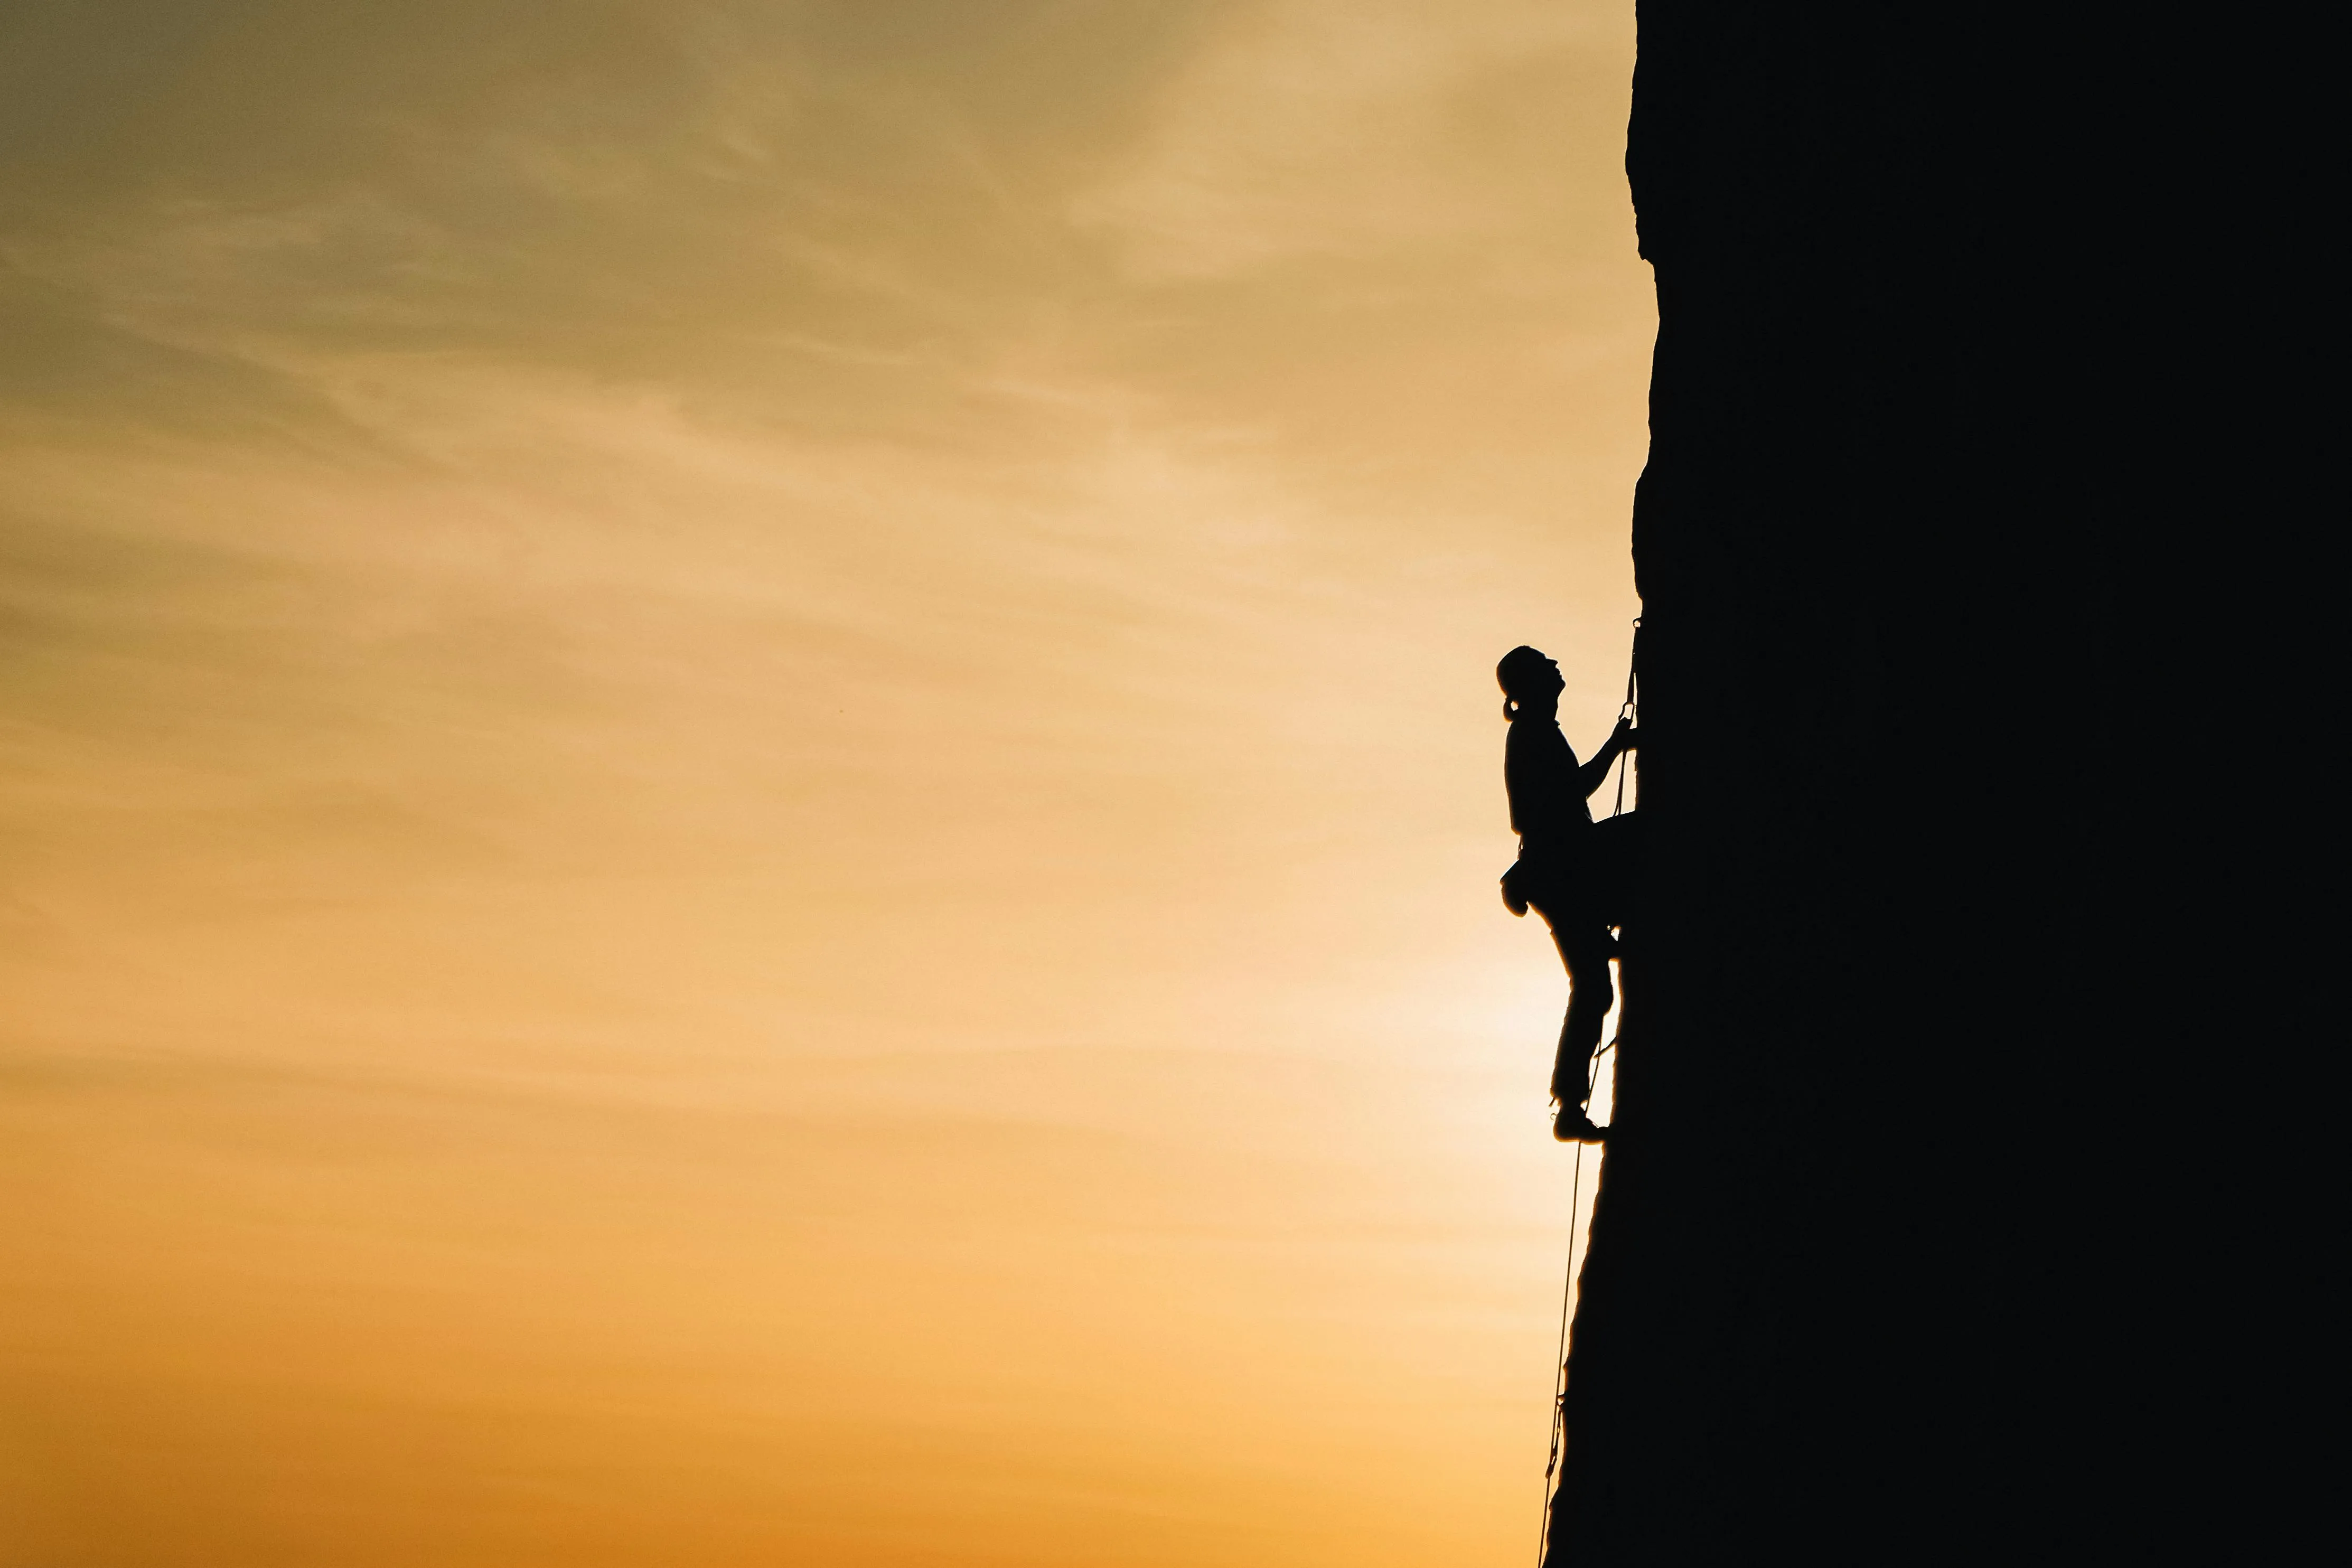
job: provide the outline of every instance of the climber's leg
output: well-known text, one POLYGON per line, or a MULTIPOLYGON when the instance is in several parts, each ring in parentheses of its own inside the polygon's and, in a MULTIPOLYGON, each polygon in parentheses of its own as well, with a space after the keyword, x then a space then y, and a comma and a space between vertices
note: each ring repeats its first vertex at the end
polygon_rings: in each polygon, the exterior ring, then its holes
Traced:
POLYGON ((1591 918, 1554 917, 1554 912, 1538 908, 1552 928, 1554 938, 1570 981, 1570 996, 1559 1040, 1551 1082, 1551 1092, 1564 1109, 1582 1106, 1589 1098, 1590 1064, 1600 1045, 1602 1027, 1615 998, 1609 964, 1610 941, 1606 928, 1591 918))
POLYGON ((1558 1105, 1552 1134, 1559 1142, 1601 1142, 1603 1132, 1592 1123, 1587 1107, 1591 1087, 1591 1069, 1606 1015, 1614 1000, 1608 960, 1612 945, 1605 927, 1593 921, 1574 929, 1574 936, 1563 940, 1559 927, 1554 934, 1570 977, 1571 992, 1552 1074, 1551 1090, 1558 1105))

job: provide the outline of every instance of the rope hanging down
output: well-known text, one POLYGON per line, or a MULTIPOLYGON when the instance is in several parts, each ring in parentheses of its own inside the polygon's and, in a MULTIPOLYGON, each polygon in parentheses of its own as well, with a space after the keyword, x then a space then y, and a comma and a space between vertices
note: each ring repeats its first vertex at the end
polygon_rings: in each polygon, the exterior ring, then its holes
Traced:
MULTIPOLYGON (((1575 1278, 1576 1218, 1580 1207, 1583 1144, 1577 1145, 1570 1208, 1571 1231, 1568 1267, 1564 1278, 1556 1358, 1556 1373, 1548 1458, 1543 1479, 1537 1568, 1541 1567, 1548 1547, 1554 1479, 1560 1461, 1565 1437, 1565 1403, 1568 1388, 1568 1362, 1566 1348, 1575 1278)), ((1616 1049, 1617 1041, 1613 1037, 1594 1057, 1588 1079, 1588 1098, 1596 1090, 1601 1059, 1616 1049)))

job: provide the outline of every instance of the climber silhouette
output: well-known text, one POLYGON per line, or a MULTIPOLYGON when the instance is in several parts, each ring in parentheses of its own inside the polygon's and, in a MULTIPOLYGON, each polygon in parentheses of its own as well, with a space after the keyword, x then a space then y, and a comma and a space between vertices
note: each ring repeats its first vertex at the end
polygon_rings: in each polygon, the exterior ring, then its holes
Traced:
POLYGON ((1586 800, 1601 787, 1618 756, 1639 744, 1631 718, 1622 718, 1591 761, 1580 764, 1559 727, 1556 705, 1565 685, 1554 660, 1524 644, 1506 654, 1496 668, 1509 723, 1504 771, 1513 829, 1521 836, 1518 858, 1501 879, 1504 902, 1519 916, 1532 906, 1546 921, 1569 976, 1571 989, 1549 1087, 1559 1106, 1553 1131, 1559 1141, 1595 1142, 1602 1136, 1587 1113, 1588 1071, 1614 998, 1609 962, 1615 946, 1609 927, 1622 925, 1631 904, 1636 812, 1594 823, 1586 800))

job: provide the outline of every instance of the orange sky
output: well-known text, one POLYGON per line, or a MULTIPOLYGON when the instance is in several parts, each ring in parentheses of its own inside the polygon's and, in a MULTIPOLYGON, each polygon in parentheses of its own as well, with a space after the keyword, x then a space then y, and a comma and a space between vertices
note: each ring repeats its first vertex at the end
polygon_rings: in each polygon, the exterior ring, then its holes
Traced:
POLYGON ((1633 9, 1540 0, 873 0, 761 5, 18 1, 0 37, 0 1568, 1009 1564, 1504 1565, 1533 1551, 1571 1158, 1549 1140, 1543 1083, 1565 986, 1540 926, 1507 916, 1496 656, 1527 640, 1561 657, 1570 740, 1591 747, 1616 711, 1633 601, 1626 543, 1654 318, 1622 174, 1633 9))

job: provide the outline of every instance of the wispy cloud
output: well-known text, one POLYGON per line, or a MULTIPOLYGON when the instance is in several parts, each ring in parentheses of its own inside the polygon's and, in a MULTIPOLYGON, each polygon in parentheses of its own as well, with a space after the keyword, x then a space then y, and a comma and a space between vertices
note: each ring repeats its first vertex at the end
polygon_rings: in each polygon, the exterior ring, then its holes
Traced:
POLYGON ((1616 53, 1623 18, 1591 9, 1534 3, 1493 5, 1470 10, 1413 0, 1283 0, 1250 12, 1163 89, 1156 122, 1132 158, 1112 179, 1079 197, 1076 219, 1116 234, 1129 263, 1146 277, 1211 279, 1297 258, 1365 258, 1437 246, 1456 256, 1530 225, 1531 215, 1553 204, 1526 184, 1528 164, 1480 133, 1482 118, 1537 76, 1556 94, 1559 60, 1616 53))

